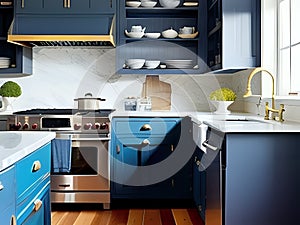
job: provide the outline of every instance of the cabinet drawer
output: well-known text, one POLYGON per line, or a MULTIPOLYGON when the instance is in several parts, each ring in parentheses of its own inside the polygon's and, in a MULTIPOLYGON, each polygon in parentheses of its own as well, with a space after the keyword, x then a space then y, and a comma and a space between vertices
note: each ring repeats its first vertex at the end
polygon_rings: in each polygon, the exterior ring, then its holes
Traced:
POLYGON ((120 119, 115 119, 114 124, 115 132, 117 135, 120 134, 126 134, 143 135, 141 136, 148 135, 164 135, 171 131, 176 125, 180 122, 181 118, 144 118, 138 119, 118 118, 120 119))
POLYGON ((51 145, 47 144, 31 154, 19 161, 16 165, 16 169, 17 189, 17 198, 21 197, 22 194, 33 186, 38 182, 40 182, 41 178, 43 177, 50 172, 50 155, 51 145))
POLYGON ((1 172, 0 173, 0 197, 1 201, 0 208, 0 212, 2 212, 5 208, 7 206, 14 202, 15 194, 15 167, 13 166, 1 172))

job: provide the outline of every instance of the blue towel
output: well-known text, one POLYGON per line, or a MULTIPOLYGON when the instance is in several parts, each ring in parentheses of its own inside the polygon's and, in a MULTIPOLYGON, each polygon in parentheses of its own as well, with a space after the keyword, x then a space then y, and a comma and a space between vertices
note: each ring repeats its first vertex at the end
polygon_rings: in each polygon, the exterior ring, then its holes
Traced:
POLYGON ((71 154, 72 150, 71 143, 71 139, 53 139, 51 142, 51 151, 52 161, 51 159, 52 165, 52 170, 50 170, 54 173, 59 173, 61 172, 66 173, 70 173, 71 167, 71 154))

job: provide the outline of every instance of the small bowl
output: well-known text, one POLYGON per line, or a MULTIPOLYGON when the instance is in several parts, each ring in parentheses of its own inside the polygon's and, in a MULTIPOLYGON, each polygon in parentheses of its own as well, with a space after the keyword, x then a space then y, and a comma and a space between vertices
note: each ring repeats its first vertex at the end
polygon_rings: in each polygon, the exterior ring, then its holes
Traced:
POLYGON ((125 33, 128 37, 133 38, 142 38, 144 36, 144 32, 129 32, 126 30, 125 29, 125 33))
POLYGON ((175 8, 180 4, 180 0, 159 0, 159 2, 162 7, 169 8, 175 8))
POLYGON ((174 30, 172 28, 167 30, 166 30, 162 32, 162 36, 165 38, 176 38, 178 35, 178 33, 174 30))
POLYGON ((141 5, 141 2, 139 1, 126 1, 126 6, 137 8, 141 5))
POLYGON ((160 37, 161 33, 145 33, 145 37, 149 38, 153 38, 156 39, 160 37))
POLYGON ((141 6, 145 8, 153 8, 157 3, 157 1, 147 0, 142 0, 141 2, 141 6))
POLYGON ((146 60, 144 59, 127 59, 126 58, 125 63, 130 69, 141 69, 143 67, 146 60))
POLYGON ((158 60, 146 60, 144 65, 146 65, 144 66, 148 69, 153 69, 157 68, 160 64, 160 61, 158 60))

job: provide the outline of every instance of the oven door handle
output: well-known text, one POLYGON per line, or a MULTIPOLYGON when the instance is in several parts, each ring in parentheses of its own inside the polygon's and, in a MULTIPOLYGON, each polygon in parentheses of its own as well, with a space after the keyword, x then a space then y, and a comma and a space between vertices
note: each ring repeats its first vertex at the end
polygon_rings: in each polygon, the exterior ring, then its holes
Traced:
POLYGON ((110 141, 110 138, 108 137, 99 137, 97 138, 73 138, 70 140, 75 141, 110 141))

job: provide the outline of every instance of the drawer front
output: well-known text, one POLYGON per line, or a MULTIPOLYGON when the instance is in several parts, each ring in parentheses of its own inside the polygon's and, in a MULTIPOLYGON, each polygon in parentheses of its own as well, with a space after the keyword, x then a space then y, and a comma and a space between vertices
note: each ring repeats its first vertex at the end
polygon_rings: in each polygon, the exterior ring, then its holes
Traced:
POLYGON ((179 123, 181 119, 179 118, 139 118, 141 119, 133 118, 117 118, 119 119, 115 119, 114 123, 113 123, 116 135, 117 134, 123 134, 130 135, 128 134, 141 135, 164 135, 169 132, 179 123))
POLYGON ((28 190, 38 182, 45 176, 50 173, 50 163, 51 157, 50 155, 51 147, 50 143, 49 143, 21 160, 16 164, 16 168, 17 190, 17 198, 19 198, 24 192, 28 190))
POLYGON ((1 201, 0 206, 0 212, 2 212, 6 207, 7 206, 13 203, 14 203, 15 195, 15 167, 13 166, 1 172, 0 173, 0 197, 1 201))

